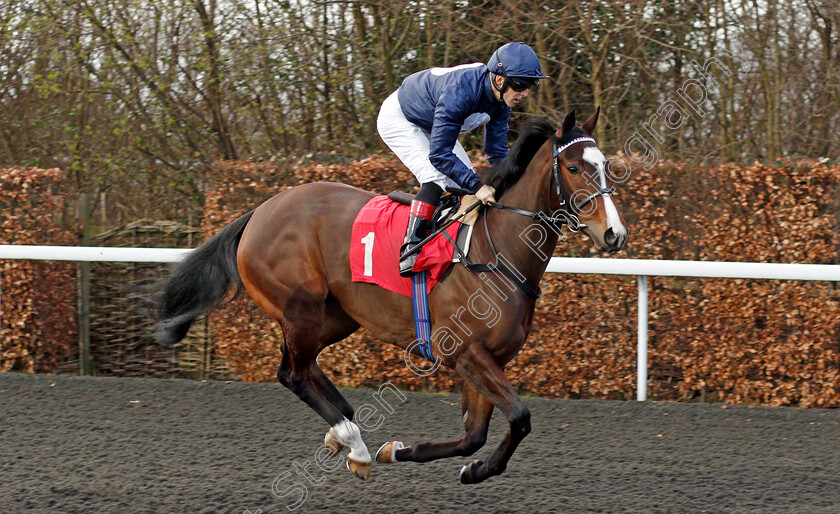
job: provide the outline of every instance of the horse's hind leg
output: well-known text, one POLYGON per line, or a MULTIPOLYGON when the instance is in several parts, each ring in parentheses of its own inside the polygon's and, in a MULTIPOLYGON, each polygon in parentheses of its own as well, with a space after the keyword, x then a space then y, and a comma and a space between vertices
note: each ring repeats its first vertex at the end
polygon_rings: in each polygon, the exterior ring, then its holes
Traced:
POLYGON ((376 455, 377 462, 384 463, 403 461, 424 462, 457 456, 468 456, 473 454, 484 445, 490 420, 493 410, 493 405, 485 399, 469 384, 465 382, 462 398, 462 413, 465 429, 465 434, 461 439, 444 442, 424 442, 415 444, 409 447, 402 447, 402 443, 395 441, 388 442, 382 446, 376 455))
MULTIPOLYGON (((332 297, 327 299, 325 311, 325 321, 321 328, 319 339, 319 345, 321 349, 325 348, 336 342, 343 340, 359 328, 359 324, 348 315, 332 297)), ((352 421, 354 417, 354 410, 350 404, 337 389, 333 383, 323 372, 315 361, 310 367, 312 383, 317 387, 321 394, 343 414, 345 418, 352 421)), ((331 427, 325 436, 324 442, 333 449, 336 454, 345 447, 335 428, 331 427)))
POLYGON ((324 374, 316 362, 316 357, 324 347, 354 331, 358 326, 332 316, 326 317, 328 309, 325 305, 326 293, 299 291, 286 304, 281 322, 285 340, 283 356, 278 374, 279 381, 294 393, 329 423, 338 443, 350 447, 351 451, 347 458, 349 467, 358 477, 367 478, 370 472, 371 458, 362 439, 359 427, 352 421, 353 409, 324 374))
MULTIPOLYGON (((318 353, 327 347, 346 338, 359 328, 359 324, 348 315, 333 297, 327 296, 324 307, 324 319, 318 335, 318 353)), ((317 362, 313 362, 311 378, 322 395, 330 401, 347 419, 352 420, 354 416, 354 409, 338 390, 317 364, 317 362)))

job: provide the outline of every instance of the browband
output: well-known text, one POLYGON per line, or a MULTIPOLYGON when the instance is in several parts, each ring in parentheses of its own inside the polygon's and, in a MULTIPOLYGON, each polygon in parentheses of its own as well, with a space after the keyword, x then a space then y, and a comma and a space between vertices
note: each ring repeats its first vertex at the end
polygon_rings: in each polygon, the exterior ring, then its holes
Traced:
POLYGON ((579 137, 569 142, 562 146, 557 149, 555 155, 558 155, 567 148, 572 145, 581 142, 591 142, 595 143, 595 139, 588 137, 579 137))

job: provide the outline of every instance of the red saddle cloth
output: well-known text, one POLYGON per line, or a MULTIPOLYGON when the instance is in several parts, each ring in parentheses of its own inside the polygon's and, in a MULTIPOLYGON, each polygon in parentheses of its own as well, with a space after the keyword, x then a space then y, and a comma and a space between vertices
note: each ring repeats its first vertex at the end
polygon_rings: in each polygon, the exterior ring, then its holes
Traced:
MULTIPOLYGON (((353 282, 371 283, 406 296, 412 297, 412 281, 410 277, 399 276, 399 251, 405 237, 409 215, 409 207, 392 201, 383 195, 374 197, 361 210, 353 223, 350 256, 350 263, 353 282)), ((427 271, 427 292, 429 292, 452 263, 454 248, 441 233, 423 247, 415 263, 415 271, 427 271)), ((460 222, 454 222, 445 230, 454 241, 457 237, 460 222)))

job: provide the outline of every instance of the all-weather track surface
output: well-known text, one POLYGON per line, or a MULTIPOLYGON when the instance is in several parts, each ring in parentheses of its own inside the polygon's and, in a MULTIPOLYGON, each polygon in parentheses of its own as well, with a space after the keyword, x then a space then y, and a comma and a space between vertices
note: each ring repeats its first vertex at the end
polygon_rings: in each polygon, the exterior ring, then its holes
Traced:
MULTIPOLYGON (((484 457, 501 439, 507 426, 496 412, 487 445, 474 457, 449 459, 423 464, 374 465, 370 479, 362 482, 343 467, 324 473, 315 462, 327 425, 281 385, 146 379, 98 378, 0 373, 0 512, 168 512, 283 513, 308 491, 297 512, 840 512, 840 411, 694 404, 528 399, 533 429, 514 456, 505 474, 477 485, 463 486, 458 480, 459 467, 476 457, 484 457)), ((386 391, 381 398, 394 409, 391 414, 371 396, 376 390, 346 390, 345 394, 356 407, 366 403, 380 408, 370 419, 382 421, 378 429, 362 433, 372 454, 384 440, 398 439, 406 442, 455 439, 461 436, 460 396, 404 392, 405 404, 386 391)))

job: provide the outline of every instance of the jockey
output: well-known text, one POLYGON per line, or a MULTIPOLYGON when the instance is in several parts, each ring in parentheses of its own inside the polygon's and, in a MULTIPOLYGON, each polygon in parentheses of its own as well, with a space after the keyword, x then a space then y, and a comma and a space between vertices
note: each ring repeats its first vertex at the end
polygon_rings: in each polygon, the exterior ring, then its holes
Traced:
POLYGON ((388 146, 417 178, 422 187, 412 202, 406 237, 400 253, 400 275, 410 276, 417 254, 403 257, 429 234, 429 222, 446 186, 454 186, 474 194, 485 205, 494 200, 495 189, 483 183, 474 170, 467 154, 456 138, 461 134, 486 123, 484 151, 492 165, 502 161, 508 153, 508 122, 511 110, 528 97, 529 89, 548 77, 542 73, 539 60, 534 51, 524 43, 515 42, 503 45, 495 51, 487 64, 480 63, 466 64, 449 68, 433 68, 415 73, 407 77, 398 89, 383 102, 377 121, 378 132, 388 146))

